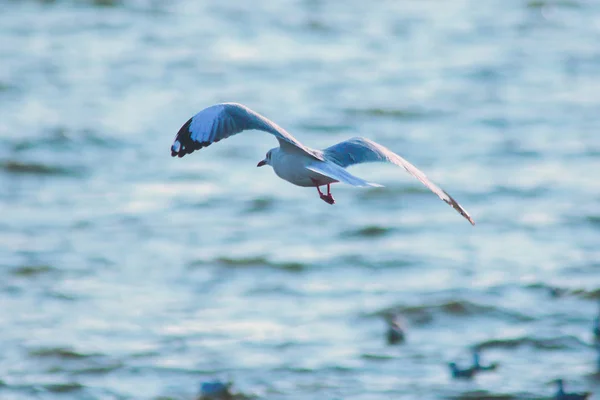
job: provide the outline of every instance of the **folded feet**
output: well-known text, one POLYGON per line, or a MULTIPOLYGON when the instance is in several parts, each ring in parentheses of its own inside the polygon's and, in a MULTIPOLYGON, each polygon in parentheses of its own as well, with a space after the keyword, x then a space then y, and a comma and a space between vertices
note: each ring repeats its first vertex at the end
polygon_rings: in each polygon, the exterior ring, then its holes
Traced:
POLYGON ((313 178, 313 181, 315 184, 321 199, 327 203, 333 205, 335 202, 330 190, 330 184, 327 184, 327 195, 323 194, 320 189, 315 180, 313 178))
POLYGON ((320 194, 320 198, 327 203, 332 205, 336 202, 335 201, 331 194, 326 195, 322 194, 320 194))

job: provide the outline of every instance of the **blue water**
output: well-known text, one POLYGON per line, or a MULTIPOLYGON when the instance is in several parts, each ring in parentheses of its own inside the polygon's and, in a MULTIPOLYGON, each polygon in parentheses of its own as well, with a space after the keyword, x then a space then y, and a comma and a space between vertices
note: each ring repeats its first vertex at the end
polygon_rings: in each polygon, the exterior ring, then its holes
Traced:
POLYGON ((568 390, 600 391, 591 327, 600 297, 600 2, 588 0, 469 0, 220 2, 184 0, 60 1, 0 0, 0 399, 194 399, 202 381, 232 380, 236 391, 261 399, 340 399, 541 398, 553 395, 552 379, 565 378, 568 390), (384 165, 358 166, 351 172, 387 187, 363 189, 334 185, 335 206, 322 202, 314 189, 294 187, 256 164, 277 142, 261 131, 239 135, 181 159, 170 158, 170 144, 181 125, 198 110, 220 101, 241 102, 279 123, 309 147, 321 148, 359 134, 377 141, 415 163, 468 210, 478 224, 473 227, 401 169, 384 165), (446 362, 468 363, 472 346, 481 346, 483 360, 500 362, 500 368, 468 382, 451 381, 446 362), (408 323, 407 343, 392 348, 385 343, 385 315, 400 311, 408 323))

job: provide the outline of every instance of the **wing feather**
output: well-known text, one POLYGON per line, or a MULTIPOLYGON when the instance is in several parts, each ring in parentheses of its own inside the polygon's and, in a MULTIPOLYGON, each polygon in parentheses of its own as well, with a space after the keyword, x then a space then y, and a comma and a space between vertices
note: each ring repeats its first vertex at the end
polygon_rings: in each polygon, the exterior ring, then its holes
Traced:
POLYGON ((279 142, 280 146, 303 152, 318 160, 323 160, 321 153, 305 146, 286 131, 273 122, 243 105, 236 103, 221 103, 206 108, 195 115, 182 126, 178 132, 171 148, 171 155, 181 157, 208 146, 221 140, 247 130, 259 130, 267 132, 275 136, 279 142))
POLYGON ((230 129, 225 129, 226 123, 231 118, 219 118, 214 120, 213 121, 209 137, 208 136, 208 141, 213 142, 217 138, 218 134, 218 132, 230 132, 234 130, 230 129))
POLYGON ((326 159, 335 163, 344 168, 355 164, 373 162, 389 162, 402 167, 410 174, 417 179, 434 193, 441 199, 452 207, 473 225, 475 225, 474 221, 464 208, 446 192, 431 181, 422 171, 406 160, 385 147, 375 142, 365 138, 357 137, 341 142, 322 151, 326 159))

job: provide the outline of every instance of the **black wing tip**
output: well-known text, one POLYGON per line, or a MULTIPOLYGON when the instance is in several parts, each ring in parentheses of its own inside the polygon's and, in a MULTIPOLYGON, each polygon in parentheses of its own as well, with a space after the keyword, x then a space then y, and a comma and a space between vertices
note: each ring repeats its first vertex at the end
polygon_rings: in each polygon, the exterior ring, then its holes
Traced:
POLYGON ((469 221, 469 223, 473 226, 477 225, 473 219, 462 206, 447 193, 448 192, 443 191, 444 193, 448 198, 448 200, 444 199, 444 201, 452 207, 462 216, 469 221))
POLYGON ((472 226, 475 226, 476 224, 475 222, 469 214, 463 209, 459 209, 455 207, 456 210, 466 219, 467 219, 472 226))
MULTIPOLYGON (((205 141, 201 142, 194 141, 191 137, 190 127, 193 117, 192 117, 181 127, 176 136, 176 138, 171 148, 171 156, 181 158, 188 154, 190 154, 197 150, 210 146, 213 142, 205 141)), ((213 141, 217 142, 221 139, 217 139, 213 141)))
POLYGON ((457 207, 453 206, 465 219, 467 219, 472 226, 475 226, 476 224, 472 217, 457 203, 455 203, 457 207))
POLYGON ((213 143, 209 142, 199 142, 189 141, 189 147, 187 147, 179 141, 177 139, 171 148, 171 157, 177 157, 181 158, 188 154, 190 154, 197 150, 210 146, 213 143), (177 150, 177 144, 180 145, 177 150))
POLYGON ((477 225, 476 224, 472 217, 455 201, 452 198, 452 201, 447 203, 449 204, 462 216, 469 221, 469 223, 473 226, 477 225))

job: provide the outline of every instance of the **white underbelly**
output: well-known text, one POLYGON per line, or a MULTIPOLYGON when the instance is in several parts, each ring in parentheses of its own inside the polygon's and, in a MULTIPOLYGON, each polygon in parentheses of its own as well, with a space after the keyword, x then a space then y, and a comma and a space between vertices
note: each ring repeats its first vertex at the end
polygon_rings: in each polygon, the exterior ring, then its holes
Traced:
POLYGON ((306 168, 306 164, 309 160, 304 155, 290 154, 286 154, 278 157, 274 161, 272 166, 277 176, 295 185, 303 187, 313 187, 319 185, 319 186, 337 182, 336 180, 326 176, 310 170, 306 168))

